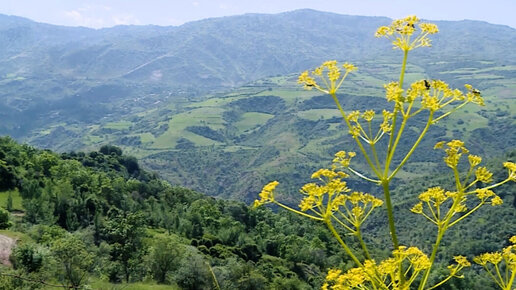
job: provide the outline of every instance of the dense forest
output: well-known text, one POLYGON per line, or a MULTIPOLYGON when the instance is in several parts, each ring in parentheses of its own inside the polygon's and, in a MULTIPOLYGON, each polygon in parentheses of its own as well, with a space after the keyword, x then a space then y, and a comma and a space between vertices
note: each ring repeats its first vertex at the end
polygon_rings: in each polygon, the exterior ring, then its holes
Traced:
MULTIPOLYGON (((1 137, 0 141, 1 209, 0 216, 1 234, 18 239, 10 258, 11 266, 2 265, 0 279, 1 289, 35 289, 61 285, 72 288, 89 287, 96 289, 122 286, 143 289, 159 283, 173 289, 307 289, 321 288, 328 267, 348 268, 354 265, 339 248, 328 230, 321 225, 283 211, 274 212, 266 208, 253 209, 240 202, 217 199, 180 187, 172 186, 154 174, 142 169, 134 157, 124 155, 120 148, 107 145, 91 153, 73 152, 59 154, 19 144, 9 137, 1 137)), ((499 223, 500 220, 510 221, 516 218, 516 189, 507 185, 497 192, 506 201, 502 208, 484 209, 449 235, 438 260, 444 264, 457 252, 470 256, 497 249, 516 229, 513 223, 499 223)), ((406 244, 421 244, 429 246, 428 236, 432 229, 421 227, 417 216, 408 212, 418 192, 424 190, 424 186, 450 182, 446 176, 422 178, 404 186, 403 195, 395 198, 398 217, 406 244)), ((371 218, 364 230, 371 234, 367 241, 377 245, 375 256, 388 256, 390 249, 380 246, 387 244, 388 234, 382 232, 387 218, 380 213, 371 218)), ((445 289, 471 289, 472 285, 493 287, 487 276, 475 274, 479 269, 472 268, 463 279, 454 279, 445 289)), ((516 151, 491 162, 495 176, 504 176, 499 160, 516 159, 516 151)), ((352 236, 347 240, 353 248, 359 246, 352 236)))

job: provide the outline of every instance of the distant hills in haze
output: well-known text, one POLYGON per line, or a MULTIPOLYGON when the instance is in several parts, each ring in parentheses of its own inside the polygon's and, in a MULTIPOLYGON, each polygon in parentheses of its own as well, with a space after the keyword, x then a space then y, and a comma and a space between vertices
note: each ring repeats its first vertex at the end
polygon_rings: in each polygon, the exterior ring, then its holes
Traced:
MULTIPOLYGON (((147 167, 157 170, 170 180, 202 190, 209 194, 233 197, 244 194, 268 178, 266 172, 292 177, 294 171, 309 172, 313 167, 300 168, 302 163, 319 167, 323 158, 331 155, 340 143, 330 135, 341 129, 329 102, 317 94, 304 92, 295 84, 295 76, 301 71, 315 67, 325 60, 334 59, 356 63, 360 67, 344 93, 349 105, 362 107, 381 106, 382 84, 397 79, 401 55, 384 39, 375 39, 374 33, 379 26, 389 24, 391 20, 384 17, 349 16, 311 10, 299 10, 278 14, 250 14, 197 21, 174 27, 144 26, 120 26, 96 30, 87 28, 58 26, 38 23, 20 17, 0 15, 0 132, 35 145, 60 151, 93 149, 107 143, 120 146, 143 160, 147 167), (267 172, 272 166, 277 172, 267 172)), ((475 21, 437 21, 441 33, 432 38, 433 47, 415 51, 410 57, 408 79, 441 78, 458 87, 470 83, 482 90, 490 103, 483 112, 473 109, 441 126, 443 136, 469 138, 489 154, 507 149, 515 144, 510 136, 489 142, 491 134, 513 130, 516 88, 516 30, 510 27, 475 21)))

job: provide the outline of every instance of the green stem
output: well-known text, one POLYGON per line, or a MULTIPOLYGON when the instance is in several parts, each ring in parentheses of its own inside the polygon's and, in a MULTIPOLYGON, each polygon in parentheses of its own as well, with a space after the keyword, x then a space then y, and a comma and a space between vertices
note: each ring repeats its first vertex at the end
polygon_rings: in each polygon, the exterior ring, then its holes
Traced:
POLYGON ((483 266, 486 271, 490 276, 493 281, 502 289, 505 289, 504 285, 500 283, 500 280, 499 282, 495 276, 494 276, 486 265, 483 266))
POLYGON ((426 270, 423 278, 418 288, 420 290, 424 289, 425 284, 428 282, 429 275, 432 267, 435 260, 437 251, 439 247, 440 243, 445 231, 442 227, 439 227, 438 231, 438 235, 435 243, 433 247, 432 253, 430 259, 430 267, 426 270))
POLYGON ((363 268, 363 265, 353 253, 351 250, 342 239, 331 223, 331 219, 327 218, 323 220, 332 233, 344 250, 359 267, 363 268))
POLYGON ((432 253, 430 259, 430 267, 426 271, 423 279, 420 284, 418 289, 420 290, 424 289, 425 284, 428 282, 428 278, 436 257, 436 254, 440 244, 442 238, 444 234, 449 227, 450 219, 453 217, 449 214, 455 212, 455 208, 457 207, 460 202, 460 199, 455 199, 447 214, 445 219, 441 220, 437 219, 438 225, 438 233, 436 241, 433 247, 432 253))
POLYGON ((463 215, 459 218, 450 224, 449 225, 448 227, 451 227, 465 218, 481 207, 485 202, 485 200, 478 205, 467 213, 463 215))
MULTIPOLYGON (((504 280, 501 275, 499 268, 497 264, 495 264, 495 267, 496 273, 502 285, 504 284, 504 280)), ((509 289, 511 288, 506 288, 509 289)))
MULTIPOLYGON (((511 288, 516 276, 516 269, 513 270, 513 271, 510 279, 506 285, 507 287, 507 289, 511 289, 511 288)), ((506 265, 507 269, 509 267, 506 262, 507 267, 506 265)))
POLYGON ((403 166, 408 160, 420 143, 431 125, 432 124, 433 112, 430 112, 429 118, 425 127, 416 141, 410 150, 394 171, 392 173, 389 177, 389 180, 391 180, 403 166))
POLYGON ((324 219, 322 218, 316 217, 305 213, 291 208, 280 203, 276 201, 273 201, 273 203, 277 204, 277 205, 295 213, 300 215, 316 220, 321 221, 324 219))
POLYGON ((356 235, 361 245, 365 255, 368 260, 371 260, 371 257, 368 250, 366 245, 364 241, 363 240, 361 233, 360 227, 356 227, 356 235))
POLYGON ((389 186, 389 180, 382 180, 382 184, 385 198, 387 211, 389 223, 389 227, 394 249, 398 249, 399 246, 397 237, 395 227, 393 212, 393 208, 390 195, 389 186))
POLYGON ((373 143, 370 144, 371 150, 373 154, 373 156, 377 165, 377 168, 382 168, 379 160, 376 148, 374 141, 373 139, 373 143))
POLYGON ((437 284, 425 290, 430 290, 436 288, 441 285, 445 283, 453 277, 451 274, 449 277, 448 275, 448 277, 437 284))
POLYGON ((365 180, 373 183, 380 184, 381 182, 382 181, 378 180, 366 177, 366 176, 355 170, 350 167, 347 168, 347 169, 354 174, 359 177, 365 180))
MULTIPOLYGON (((396 123, 398 114, 398 109, 396 105, 393 111, 394 116, 393 117, 391 134, 390 135, 387 152, 385 167, 384 176, 388 176, 389 167, 389 163, 388 161, 391 154, 392 148, 393 150, 394 132, 396 127, 396 123)), ((402 88, 403 84, 406 67, 408 54, 408 50, 405 50, 400 74, 399 83, 399 87, 402 88)))

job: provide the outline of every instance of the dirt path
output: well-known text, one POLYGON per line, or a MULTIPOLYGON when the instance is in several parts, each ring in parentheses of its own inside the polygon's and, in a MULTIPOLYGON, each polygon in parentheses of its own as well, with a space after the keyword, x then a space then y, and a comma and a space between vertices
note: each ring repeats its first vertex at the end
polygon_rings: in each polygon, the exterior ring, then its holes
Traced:
POLYGON ((16 240, 7 236, 3 235, 0 234, 0 263, 5 264, 3 265, 11 266, 11 262, 9 261, 9 257, 16 243, 16 240))

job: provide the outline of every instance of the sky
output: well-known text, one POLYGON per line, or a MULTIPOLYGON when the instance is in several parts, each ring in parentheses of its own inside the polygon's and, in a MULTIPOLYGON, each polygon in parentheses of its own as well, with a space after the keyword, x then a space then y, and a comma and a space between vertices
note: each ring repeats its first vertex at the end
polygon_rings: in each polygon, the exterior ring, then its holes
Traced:
POLYGON ((516 0, 366 0, 192 0, 50 0, 0 0, 0 14, 21 16, 40 22, 70 26, 82 26, 94 28, 111 27, 117 25, 144 25, 151 24, 164 26, 177 25, 200 19, 252 13, 277 13, 305 8, 350 15, 379 16, 386 16, 392 18, 399 18, 414 14, 421 18, 429 20, 461 20, 465 19, 486 21, 495 24, 507 25, 516 28, 516 0))

